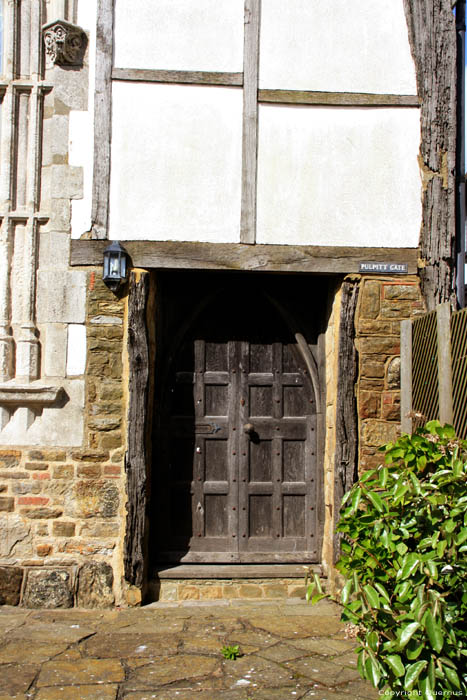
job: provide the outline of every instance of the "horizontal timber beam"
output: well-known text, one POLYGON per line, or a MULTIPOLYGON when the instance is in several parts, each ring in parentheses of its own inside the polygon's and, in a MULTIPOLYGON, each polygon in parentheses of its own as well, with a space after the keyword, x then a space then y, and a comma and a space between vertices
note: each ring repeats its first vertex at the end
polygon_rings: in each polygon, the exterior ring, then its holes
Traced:
POLYGON ((112 73, 112 79, 122 81, 168 83, 179 83, 209 85, 238 86, 243 86, 243 73, 214 72, 192 71, 164 70, 143 69, 113 68, 112 73))
POLYGON ((374 107, 420 107, 420 101, 417 95, 408 95, 365 93, 328 92, 310 91, 286 90, 270 90, 260 89, 258 92, 258 102, 269 103, 329 106, 357 107, 361 106, 374 107))
MULTIPOLYGON (((185 269, 308 273, 337 274, 359 273, 359 262, 384 262, 407 263, 409 274, 417 273, 418 248, 371 248, 277 245, 255 245, 243 244, 159 241, 120 241, 131 257, 133 266, 143 268, 166 269, 185 269)), ((71 266, 102 266, 103 252, 109 241, 96 240, 71 240, 71 266)))

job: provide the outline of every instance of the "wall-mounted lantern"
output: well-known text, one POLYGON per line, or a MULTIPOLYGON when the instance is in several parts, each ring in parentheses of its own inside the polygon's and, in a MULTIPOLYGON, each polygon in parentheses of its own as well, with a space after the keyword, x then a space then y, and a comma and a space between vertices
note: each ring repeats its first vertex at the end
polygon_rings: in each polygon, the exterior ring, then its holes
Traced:
POLYGON ((128 273, 128 254, 118 241, 114 241, 104 250, 103 261, 103 281, 115 294, 126 281, 128 273))

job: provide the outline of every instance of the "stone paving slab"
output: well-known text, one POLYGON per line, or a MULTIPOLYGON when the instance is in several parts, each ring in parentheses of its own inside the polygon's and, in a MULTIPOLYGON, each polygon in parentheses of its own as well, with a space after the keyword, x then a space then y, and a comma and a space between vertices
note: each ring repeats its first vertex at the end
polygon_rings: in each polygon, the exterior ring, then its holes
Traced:
POLYGON ((224 601, 180 603, 156 603, 139 609, 85 610, 29 610, 0 606, 0 700, 149 700, 377 700, 379 692, 360 679, 356 669, 355 640, 347 639, 337 608, 326 600, 313 607, 300 600, 280 601, 224 601), (221 652, 222 646, 239 644, 241 655, 237 660, 225 660, 221 652))

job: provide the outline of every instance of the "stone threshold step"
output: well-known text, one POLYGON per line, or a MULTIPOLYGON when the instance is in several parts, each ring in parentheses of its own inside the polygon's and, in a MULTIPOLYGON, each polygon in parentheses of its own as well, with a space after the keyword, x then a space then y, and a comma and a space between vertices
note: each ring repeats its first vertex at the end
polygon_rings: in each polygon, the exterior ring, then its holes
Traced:
POLYGON ((290 578, 305 579, 305 569, 309 569, 320 576, 323 575, 322 568, 319 564, 301 565, 292 565, 272 564, 264 565, 242 564, 235 565, 231 564, 200 565, 194 564, 182 564, 170 566, 161 566, 154 569, 153 576, 155 580, 179 579, 177 580, 215 579, 273 579, 290 578))
MULTIPOLYGON (((166 569, 162 569, 158 572, 159 576, 149 582, 147 601, 176 602, 187 601, 244 600, 271 601, 275 599, 305 598, 306 591, 305 580, 305 571, 303 566, 260 566, 256 567, 249 565, 234 567, 230 565, 210 567, 181 566, 170 569, 168 574, 166 569), (192 572, 196 569, 196 575, 192 572)), ((318 575, 322 575, 321 566, 312 567, 318 575)))

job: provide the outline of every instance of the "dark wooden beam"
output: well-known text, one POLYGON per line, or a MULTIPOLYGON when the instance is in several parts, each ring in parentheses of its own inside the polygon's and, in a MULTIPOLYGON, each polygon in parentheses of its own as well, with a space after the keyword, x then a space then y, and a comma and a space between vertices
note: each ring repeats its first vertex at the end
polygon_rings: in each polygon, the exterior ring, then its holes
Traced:
POLYGON ((147 467, 146 445, 147 435, 149 389, 149 344, 146 320, 146 311, 149 298, 150 276, 148 272, 143 271, 138 274, 132 272, 130 276, 128 302, 128 332, 129 394, 127 450, 125 456, 125 469, 127 477, 127 509, 126 530, 124 544, 124 558, 125 580, 141 589, 143 585, 147 560, 146 549, 147 467))
POLYGON ((329 92, 286 90, 267 90, 263 89, 258 91, 258 98, 259 102, 268 103, 325 106, 360 107, 362 106, 373 107, 417 107, 421 104, 417 95, 407 95, 363 93, 329 92))
MULTIPOLYGON (((336 443, 335 466, 334 505, 334 525, 339 521, 339 512, 343 496, 350 488, 357 478, 358 430, 358 417, 355 390, 358 374, 358 358, 355 343, 355 316, 359 293, 359 280, 350 279, 343 282, 341 290, 341 307, 339 329, 338 368, 336 410, 336 443)), ((340 533, 334 533, 334 563, 338 559, 340 552, 340 533)))
MULTIPOLYGON (((255 245, 242 244, 158 241, 121 241, 131 257, 133 266, 150 269, 185 269, 278 272, 338 274, 358 273, 360 261, 408 263, 409 274, 417 274, 418 249, 337 247, 331 246, 255 245)), ((71 240, 71 265, 76 266, 90 265, 101 266, 103 253, 108 241, 78 240, 71 240)))
POLYGON ((159 83, 195 84, 206 85, 233 86, 243 86, 243 73, 214 72, 192 71, 166 70, 139 69, 125 68, 113 68, 112 73, 112 79, 120 81, 159 83))
POLYGON ((433 310, 437 304, 448 301, 456 308, 456 171, 457 128, 456 109, 457 104, 456 67, 457 55, 455 18, 452 12, 451 0, 404 0, 404 4, 412 53, 416 67, 417 87, 421 102, 421 142, 419 163, 422 179, 422 222, 420 244, 422 264, 420 271, 421 287, 428 310, 433 310))

